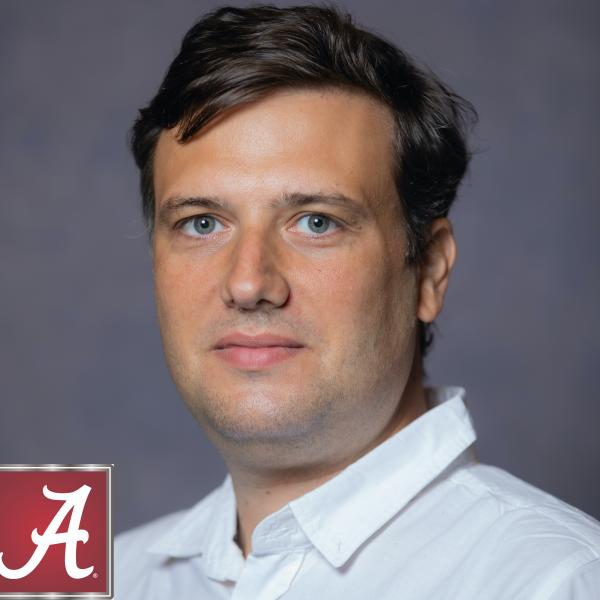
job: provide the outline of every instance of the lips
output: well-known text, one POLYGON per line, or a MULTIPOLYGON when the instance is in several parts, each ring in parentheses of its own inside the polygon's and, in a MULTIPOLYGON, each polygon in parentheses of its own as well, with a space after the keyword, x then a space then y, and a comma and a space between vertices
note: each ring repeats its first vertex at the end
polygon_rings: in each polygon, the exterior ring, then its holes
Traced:
POLYGON ((271 334, 249 335, 236 332, 225 336, 217 341, 213 349, 218 357, 235 368, 246 370, 260 370, 289 359, 295 356, 305 348, 299 341, 288 337, 271 334))
POLYGON ((262 334, 254 336, 240 333, 232 333, 221 338, 215 345, 215 349, 222 349, 233 346, 239 346, 253 348, 276 347, 280 347, 301 348, 302 344, 293 339, 286 337, 270 334, 262 334))

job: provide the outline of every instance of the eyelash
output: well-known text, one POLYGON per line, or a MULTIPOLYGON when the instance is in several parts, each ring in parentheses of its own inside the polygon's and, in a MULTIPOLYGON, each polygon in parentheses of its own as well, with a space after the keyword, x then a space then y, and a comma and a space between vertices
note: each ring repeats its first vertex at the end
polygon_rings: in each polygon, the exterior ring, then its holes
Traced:
MULTIPOLYGON (((213 220, 223 226, 220 220, 216 217, 210 214, 199 214, 183 219, 175 224, 175 229, 179 230, 183 230, 187 225, 192 224, 196 220, 200 220, 204 218, 213 220)), ((201 237, 210 237, 213 232, 203 235, 202 236, 199 232, 195 232, 199 235, 189 236, 198 238, 201 237)))
MULTIPOLYGON (((338 230, 342 228, 342 224, 336 219, 327 215, 320 213, 306 213, 301 215, 296 219, 295 224, 296 225, 303 219, 307 217, 319 217, 325 219, 328 223, 334 225, 333 229, 334 231, 338 230)), ((322 234, 323 235, 313 232, 311 236, 311 234, 305 234, 311 237, 326 237, 329 232, 329 227, 328 230, 322 234)))
MULTIPOLYGON (((344 228, 343 224, 340 220, 325 214, 317 212, 311 212, 299 215, 293 224, 296 225, 303 219, 307 217, 320 217, 326 220, 331 225, 333 225, 333 232, 344 228)), ((208 218, 213 220, 223 226, 222 222, 212 214, 207 213, 192 216, 181 220, 174 225, 174 229, 178 230, 182 230, 185 226, 203 218, 208 218)), ((323 238, 331 234, 328 227, 328 230, 322 234, 317 233, 307 234, 303 234, 308 237, 315 238, 323 238)), ((197 239, 202 237, 209 238, 213 232, 208 233, 203 235, 197 232, 197 235, 189 235, 197 239)))

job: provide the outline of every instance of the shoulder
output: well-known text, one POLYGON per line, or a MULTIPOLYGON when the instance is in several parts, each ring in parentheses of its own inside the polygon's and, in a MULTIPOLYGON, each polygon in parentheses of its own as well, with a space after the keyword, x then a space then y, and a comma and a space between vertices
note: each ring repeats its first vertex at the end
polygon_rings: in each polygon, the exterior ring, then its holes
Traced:
POLYGON ((115 537, 115 547, 121 551, 121 557, 129 553, 149 549, 156 542, 163 540, 166 535, 171 533, 175 535, 181 522, 192 517, 196 522, 208 519, 218 497, 221 488, 216 488, 190 508, 185 509, 168 514, 121 533, 115 537))
POLYGON ((138 589, 144 587, 148 575, 163 561, 164 557, 151 553, 149 550, 157 541, 161 539, 184 518, 189 510, 183 510, 166 515, 147 523, 117 535, 114 541, 114 597, 119 600, 142 597, 143 593, 138 589))
POLYGON ((563 598, 558 590, 586 584, 581 582, 593 578, 596 583, 600 577, 600 523, 592 517, 563 501, 529 484, 501 469, 483 464, 475 463, 457 471, 451 477, 452 483, 460 489, 470 507, 469 512, 475 520, 481 520, 480 549, 491 559, 489 563, 515 579, 525 576, 539 578, 548 593, 540 594, 540 598, 563 598))
POLYGON ((600 554, 600 522, 578 509, 499 468, 479 463, 475 463, 456 472, 452 477, 453 482, 461 486, 476 499, 489 505, 489 509, 496 511, 498 523, 505 521, 517 524, 525 530, 560 535, 574 543, 600 554))
POLYGON ((170 531, 188 514, 191 509, 187 509, 165 515, 144 524, 121 533, 116 536, 114 544, 115 554, 115 566, 128 562, 138 562, 143 554, 147 552, 152 545, 159 540, 170 531))
POLYGON ((167 559, 171 548, 176 548, 182 530, 186 529, 191 519, 198 529, 203 530, 203 522, 208 522, 213 508, 219 488, 217 488, 192 507, 165 515, 144 524, 121 533, 116 536, 114 542, 114 565, 115 597, 119 599, 129 597, 138 596, 134 592, 144 583, 146 576, 167 559))

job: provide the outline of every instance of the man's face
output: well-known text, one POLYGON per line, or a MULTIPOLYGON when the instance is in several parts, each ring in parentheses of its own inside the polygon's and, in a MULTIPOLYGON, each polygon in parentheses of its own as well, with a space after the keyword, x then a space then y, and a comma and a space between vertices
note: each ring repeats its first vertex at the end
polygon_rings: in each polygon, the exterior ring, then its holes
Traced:
POLYGON ((298 461, 319 460, 326 452, 331 460, 360 451, 382 433, 396 413, 412 365, 416 328, 417 273, 404 263, 407 244, 403 220, 392 174, 392 118, 386 107, 365 96, 348 92, 299 90, 272 94, 264 99, 230 111, 187 143, 178 144, 174 130, 161 133, 154 160, 156 215, 153 248, 158 315, 167 361, 177 388, 197 419, 220 448, 282 448, 274 460, 284 460, 285 449, 293 448, 298 461))

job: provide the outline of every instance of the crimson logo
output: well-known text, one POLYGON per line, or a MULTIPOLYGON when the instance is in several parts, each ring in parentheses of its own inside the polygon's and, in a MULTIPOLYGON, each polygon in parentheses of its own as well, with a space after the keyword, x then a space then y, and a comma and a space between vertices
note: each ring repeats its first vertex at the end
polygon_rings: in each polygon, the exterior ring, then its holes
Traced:
POLYGON ((84 596, 91 598, 112 598, 111 465, 0 465, 0 598, 70 598, 84 596))

